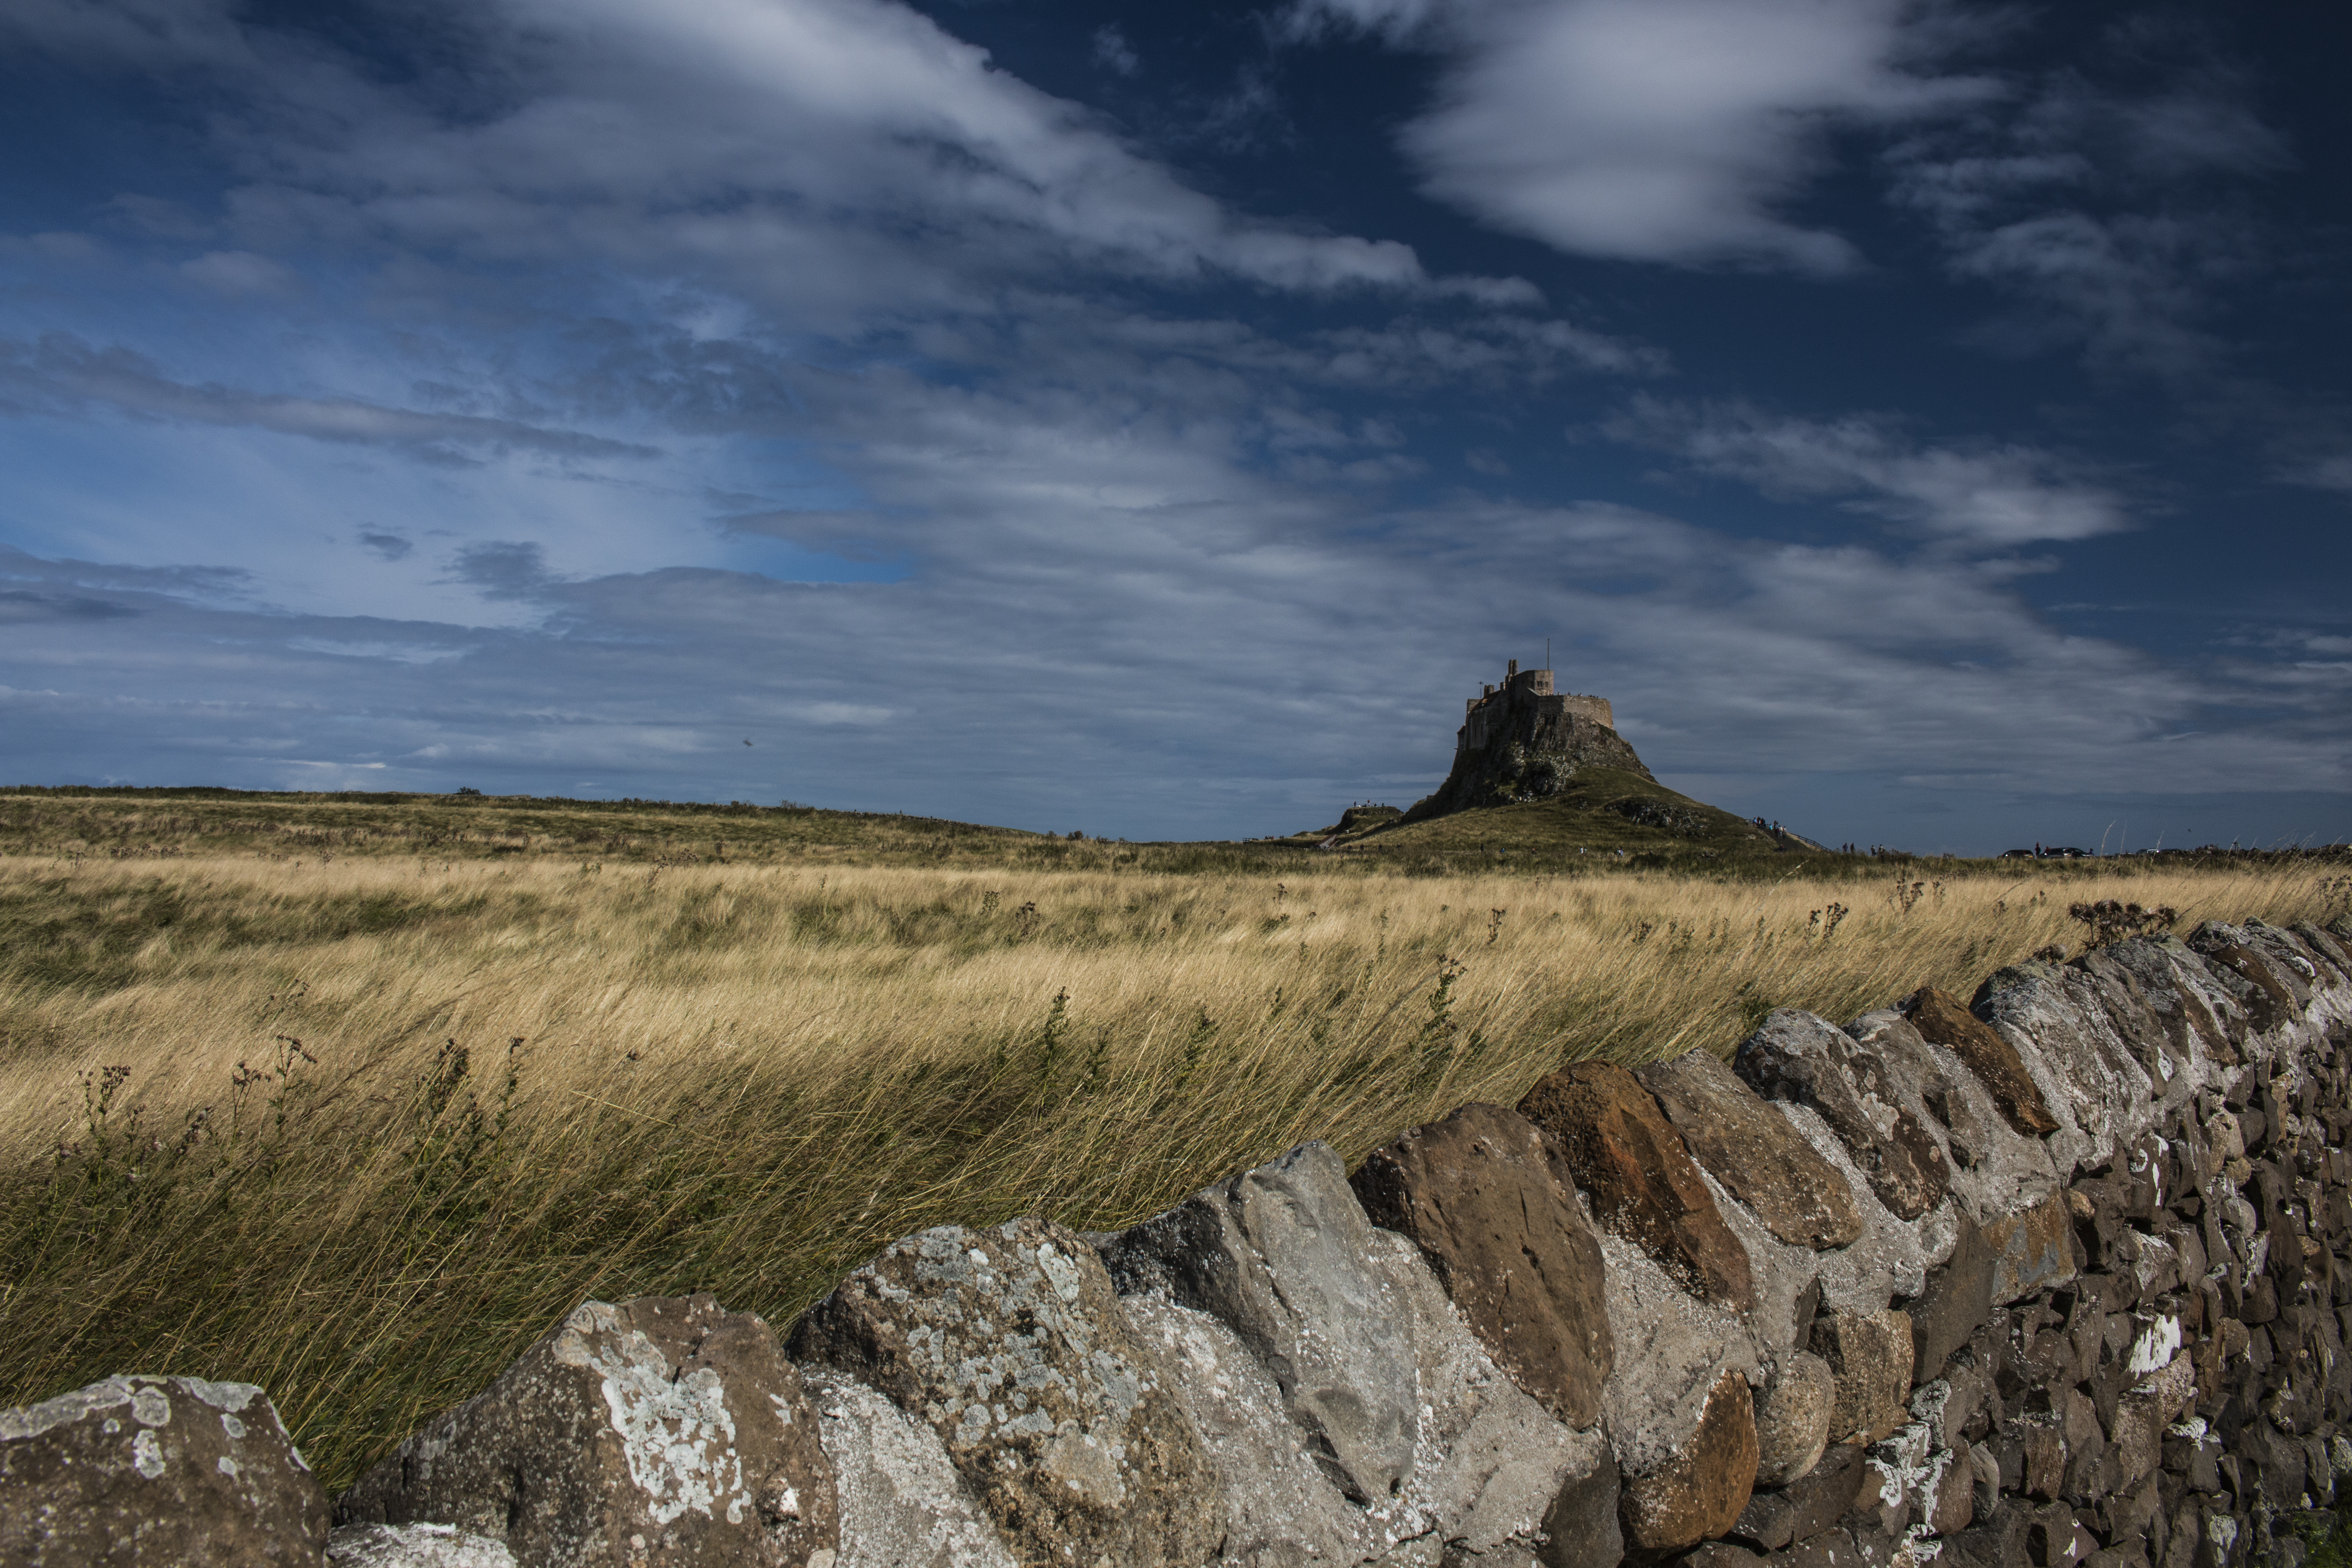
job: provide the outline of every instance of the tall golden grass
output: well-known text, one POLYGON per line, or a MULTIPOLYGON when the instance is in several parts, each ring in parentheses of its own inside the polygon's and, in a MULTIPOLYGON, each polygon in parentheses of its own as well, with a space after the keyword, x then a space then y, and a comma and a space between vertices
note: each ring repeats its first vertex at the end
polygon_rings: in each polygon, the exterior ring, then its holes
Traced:
POLYGON ((2302 867, 2150 873, 2029 866, 2011 876, 1718 882, 1640 873, 1527 878, 1249 877, 711 866, 649 870, 548 862, 199 858, 152 864, 0 860, 9 951, 0 965, 0 1404, 24 1403, 117 1371, 180 1371, 265 1384, 328 1484, 338 1487, 428 1415, 474 1390, 583 1297, 702 1289, 783 1322, 887 1238, 947 1220, 980 1224, 1037 1209, 1079 1227, 1112 1227, 1309 1137, 1349 1156, 1467 1100, 1511 1101, 1561 1060, 1726 1049, 1776 1005, 1845 1017, 1929 983, 1960 991, 2046 944, 2080 945, 2069 902, 2110 896, 2177 906, 2184 920, 2314 918, 2340 892, 2302 867))

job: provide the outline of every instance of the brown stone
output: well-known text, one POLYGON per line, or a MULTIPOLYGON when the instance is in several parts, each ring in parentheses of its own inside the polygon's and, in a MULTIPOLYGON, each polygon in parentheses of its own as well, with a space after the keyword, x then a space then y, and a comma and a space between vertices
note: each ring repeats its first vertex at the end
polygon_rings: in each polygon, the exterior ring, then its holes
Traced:
POLYGON ((1122 1310, 1101 1260, 1082 1237, 1034 1215, 984 1231, 941 1226, 895 1243, 851 1275, 794 1327, 793 1354, 848 1371, 937 1429, 951 1459, 1024 1563, 1108 1560, 1126 1568, 1192 1565, 1212 1555, 1223 1529, 1213 1469, 1202 1439, 1122 1310))
POLYGON ((1950 1357, 1990 1316, 1998 1257, 1979 1226, 1964 1213, 1958 1215, 1959 1236, 1948 1259, 1929 1271, 1922 1293, 1907 1309, 1914 1338, 1913 1383, 1923 1384, 1934 1379, 1950 1357))
POLYGON ((1613 1363, 1603 1291, 1601 1250, 1570 1190, 1562 1185, 1541 1133, 1523 1117, 1497 1106, 1475 1103, 1373 1152, 1349 1180, 1371 1222, 1413 1239, 1488 1354, 1528 1393, 1570 1427, 1590 1428, 1600 1419, 1601 1388, 1613 1363))
POLYGON ((1620 1513, 1629 1546, 1654 1552, 1677 1551, 1730 1531, 1751 1497, 1758 1454, 1750 1394, 1744 1376, 1726 1372, 1710 1393, 1698 1428, 1660 1466, 1644 1476, 1624 1478, 1620 1513))
POLYGON ((1780 1113, 1770 1109, 1726 1063, 1707 1050, 1694 1050, 1669 1061, 1648 1064, 1633 1070, 1635 1078, 1650 1091, 1696 1161, 1753 1211, 1773 1235, 1785 1243, 1822 1251, 1845 1247, 1862 1236, 1863 1216, 1845 1181, 1780 1113))
POLYGON ((1596 1218, 1650 1254, 1670 1276, 1694 1294, 1747 1312, 1753 1305, 1753 1283, 1746 1250, 1726 1224, 1689 1154, 1651 1096, 1626 1068, 1607 1063, 1583 1061, 1539 1079, 1519 1105, 1519 1112, 1550 1137, 1573 1183, 1590 1195, 1596 1218))
POLYGON ((2075 1274, 2071 1215, 2063 1192, 2025 1211, 1987 1224, 1982 1230, 1983 1246, 1993 1257, 1990 1298, 1992 1306, 2007 1305, 2073 1279, 2075 1274))
POLYGON ((82 1564, 165 1565, 226 1563, 267 1566, 322 1563, 331 1518, 326 1496, 290 1441, 268 1396, 252 1385, 173 1376, 116 1376, 28 1407, 0 1410, 0 1563, 76 1568, 82 1564))
POLYGON ((814 1409, 772 1329, 755 1314, 728 1312, 708 1295, 586 1303, 521 1356, 481 1394, 421 1427, 337 1501, 337 1523, 444 1523, 504 1542, 520 1562, 623 1566, 654 1556, 664 1563, 793 1565, 838 1545, 835 1479, 818 1436, 814 1409))
POLYGON ((1909 1418, 1906 1400, 1910 1389, 1914 1352, 1909 1318, 1903 1311, 1889 1310, 1869 1313, 1825 1313, 1814 1320, 1811 1349, 1827 1363, 1834 1384, 1828 1430, 1831 1442, 1869 1444, 1882 1439, 1909 1418))
POLYGON ((2058 1130, 2058 1124, 2014 1047, 1976 1016, 1957 997, 1933 987, 1923 988, 1904 1001, 1899 1007, 1925 1039, 1951 1050, 1986 1085, 2006 1121, 2021 1135, 2039 1138, 2058 1130))

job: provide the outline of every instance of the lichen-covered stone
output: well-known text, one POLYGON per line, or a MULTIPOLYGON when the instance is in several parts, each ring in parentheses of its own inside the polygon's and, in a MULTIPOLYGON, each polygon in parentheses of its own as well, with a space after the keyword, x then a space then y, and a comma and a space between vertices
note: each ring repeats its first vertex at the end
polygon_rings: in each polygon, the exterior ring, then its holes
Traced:
POLYGON ((1927 1041, 1908 1019, 1890 1008, 1862 1015, 1845 1027, 1879 1069, 1870 1079, 1871 1094, 1906 1111, 1946 1156, 1949 1194, 1969 1215, 1981 1222, 2047 1197, 2060 1183, 2042 1138, 2020 1135, 2002 1116, 1987 1085, 1948 1047, 1927 1041))
POLYGON ((2078 969, 2037 963, 2004 968, 1988 980, 1977 1005, 1983 1016, 2016 1050, 2061 1127, 2049 1139, 2052 1158, 2062 1178, 2105 1164, 2155 1123, 2157 1083, 2115 1028, 2094 980, 2078 969))
POLYGON ((1646 1089, 1624 1068, 1603 1062, 1581 1062, 1551 1073, 1536 1084, 1519 1104, 1519 1112, 1550 1137, 1576 1187, 1587 1194, 1598 1222, 1643 1247, 1677 1280, 1696 1294, 1743 1311, 1754 1304, 1753 1284, 1745 1249, 1728 1228, 1684 1144, 1646 1089))
POLYGON ((1849 1186, 1832 1167, 1723 1061, 1707 1050, 1693 1050, 1677 1058, 1636 1068, 1633 1076, 1650 1091, 1697 1163, 1753 1211, 1779 1241, 1818 1250, 1845 1247, 1861 1236, 1864 1223, 1849 1186))
POLYGON ((839 1502, 840 1547, 833 1568, 1014 1568, 1014 1561, 1000 1534, 956 1468, 937 1432, 929 1424, 906 1414, 883 1394, 835 1369, 810 1363, 801 1369, 822 1446, 835 1470, 839 1502))
POLYGON ((799 1377, 767 1324, 754 1314, 727 1312, 709 1295, 584 1303, 472 1400, 425 1425, 337 1501, 338 1523, 443 1523, 503 1542, 523 1563, 630 1564, 652 1553, 667 1563, 800 1565, 838 1545, 835 1484, 799 1377))
POLYGON ((1349 1518, 1366 1532, 1365 1558, 1433 1564, 1446 1552, 1482 1561, 1525 1562, 1546 1552, 1544 1520, 1559 1507, 1614 1485, 1601 1479, 1610 1450, 1599 1431, 1571 1431, 1495 1363, 1412 1240, 1365 1222, 1336 1156, 1321 1145, 1307 1145, 1105 1242, 1131 1316, 1161 1355, 1202 1431, 1229 1500, 1228 1554, 1248 1549, 1268 1563, 1301 1561, 1309 1543, 1344 1540, 1349 1518), (1360 1407, 1402 1412, 1406 1448, 1393 1462, 1394 1484, 1364 1490, 1340 1467, 1328 1435, 1360 1407))
POLYGON ((330 1537, 326 1558, 331 1568, 517 1568, 516 1559, 502 1542, 458 1530, 455 1526, 426 1523, 398 1525, 365 1523, 339 1527, 330 1537))
POLYGON ((1846 1034, 1810 1013, 1786 1008, 1777 1010, 1736 1050, 1734 1070, 1763 1097, 1798 1101, 1815 1110, 1846 1145, 1880 1200, 1901 1219, 1916 1219, 1940 1202, 1950 1183, 1947 1159, 1912 1113, 1886 1096, 1884 1064, 1846 1034))
POLYGON ((1207 1556, 1223 1532, 1213 1467, 1160 1363, 1131 1326, 1093 1248, 1075 1234, 1039 1217, 1024 1217, 984 1232, 942 1226, 895 1243, 848 1277, 794 1327, 793 1354, 848 1371, 934 1427, 951 1459, 1021 1561, 1092 1563, 1106 1556, 1117 1568, 1190 1565, 1207 1556))
POLYGON ((1575 1428, 1590 1427, 1600 1418, 1601 1389, 1612 1363, 1600 1247, 1570 1188, 1563 1188, 1539 1131, 1523 1117, 1494 1105, 1471 1105, 1371 1152, 1350 1181, 1371 1221, 1412 1239, 1490 1356, 1556 1417, 1575 1428))
POLYGON ((1371 1503, 1400 1495, 1412 1463, 1418 1421, 1411 1332, 1369 1263, 1376 1233, 1348 1184, 1344 1164, 1328 1146, 1312 1142, 1261 1167, 1238 1174, 1106 1242, 1102 1252, 1122 1294, 1157 1292, 1223 1321, 1274 1374, 1286 1407, 1334 1482, 1358 1501, 1371 1503))
POLYGON ((79 1568, 82 1564, 164 1565, 229 1562, 260 1568, 322 1563, 329 1532, 329 1501, 292 1444, 268 1396, 253 1385, 184 1376, 118 1375, 30 1406, 0 1410, 0 1563, 34 1568, 79 1568))
POLYGON ((1707 1390, 1702 1415, 1691 1436, 1664 1460, 1643 1472, 1625 1475, 1620 1510, 1628 1542, 1646 1552, 1670 1552, 1728 1532, 1748 1503, 1753 1489, 1758 1451, 1750 1391, 1744 1376, 1727 1371, 1707 1390))

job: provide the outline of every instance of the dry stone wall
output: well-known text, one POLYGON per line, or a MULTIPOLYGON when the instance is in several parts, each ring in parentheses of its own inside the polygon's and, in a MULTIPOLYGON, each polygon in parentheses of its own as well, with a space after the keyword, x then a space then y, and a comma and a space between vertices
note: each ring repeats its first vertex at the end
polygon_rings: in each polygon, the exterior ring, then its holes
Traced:
POLYGON ((583 1304, 480 1394, 413 1435, 331 1508, 258 1388, 126 1375, 0 1417, 0 1564, 329 1563, 382 1568, 744 1563, 813 1568, 1179 1568, 1213 1563, 1444 1568, 2091 1564, 2098 1568, 2295 1567, 2352 1501, 2352 930, 2244 924, 2000 971, 1969 1002, 1928 989, 1845 1024, 1778 1011, 1730 1058, 1564 1068, 1512 1108, 1472 1104, 1376 1150, 1354 1171, 1316 1142, 1227 1179, 1124 1233, 1079 1235, 1034 1217, 981 1231, 944 1226, 886 1247, 785 1333, 704 1297, 583 1304))

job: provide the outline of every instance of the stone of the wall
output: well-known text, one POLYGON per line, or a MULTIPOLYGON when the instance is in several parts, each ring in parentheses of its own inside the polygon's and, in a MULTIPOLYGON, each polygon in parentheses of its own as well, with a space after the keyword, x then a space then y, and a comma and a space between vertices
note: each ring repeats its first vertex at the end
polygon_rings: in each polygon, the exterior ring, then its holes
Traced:
POLYGON ((331 1568, 517 1568, 516 1560, 502 1541, 462 1531, 454 1526, 426 1523, 398 1525, 363 1523, 338 1527, 330 1537, 326 1558, 331 1568))
POLYGON ((1821 1251, 1848 1247, 1861 1236, 1864 1223, 1851 1190, 1836 1173, 1784 1119, 1763 1103, 1722 1060, 1706 1050, 1694 1050, 1680 1057, 1634 1068, 1634 1077, 1650 1091, 1697 1163, 1750 1208, 1778 1241, 1821 1251))
POLYGON ((503 1542, 522 1563, 628 1564, 652 1552, 675 1563, 801 1564, 838 1542, 835 1485, 800 1379, 768 1325, 755 1315, 724 1311, 709 1295, 586 1303, 520 1357, 481 1394, 431 1422, 371 1470, 336 1503, 338 1523, 443 1523, 503 1542))
POLYGON ((1371 1221, 1413 1239, 1489 1355, 1556 1417, 1575 1428, 1591 1427, 1600 1417, 1601 1387, 1613 1361, 1601 1288, 1601 1252, 1571 1188, 1562 1187, 1540 1132, 1524 1118, 1499 1107, 1473 1104, 1373 1152, 1350 1179, 1371 1221))
POLYGON ((1274 1373, 1286 1406, 1335 1483, 1359 1502, 1374 1503, 1398 1495, 1412 1460, 1417 1418, 1410 1333, 1371 1268, 1372 1230, 1349 1184, 1344 1165, 1326 1145, 1310 1142, 1271 1163, 1213 1187, 1107 1243, 1102 1253, 1123 1294, 1155 1292, 1223 1320, 1274 1373))
POLYGON ((169 1565, 201 1563, 310 1565, 322 1563, 329 1531, 329 1501, 292 1444, 268 1398, 256 1386, 176 1376, 119 1375, 30 1406, 0 1410, 0 1563, 36 1568, 81 1568, 82 1564, 169 1565))
POLYGON ((1795 1351, 1780 1358, 1768 1387, 1755 1400, 1755 1417, 1759 1451, 1757 1485, 1770 1488, 1782 1487, 1810 1472, 1822 1458, 1828 1442, 1836 1394, 1836 1378, 1825 1362, 1808 1352, 1795 1351))
POLYGON ((851 1275, 796 1324, 791 1342, 794 1355, 836 1367, 867 1383, 934 1427, 956 1467, 1022 1561, 1185 1566, 1207 1557, 1223 1533, 1214 1473, 1201 1440, 1158 1362, 1132 1328, 1093 1248, 1074 1234, 1040 1218, 1023 1218, 984 1232, 942 1226, 895 1244, 851 1275))
POLYGON ((1819 1113, 1853 1154, 1881 1202, 1901 1219, 1915 1220, 1939 1204, 1949 1184, 1946 1158, 1914 1114, 1888 1098, 1883 1065, 1850 1037, 1814 1015, 1786 1008, 1775 1011, 1738 1049, 1732 1066, 1763 1097, 1804 1104, 1819 1113))
POLYGON ((1944 1154, 1950 1196, 1975 1220, 1991 1221, 2052 1194, 2061 1181, 2041 1136, 2021 1135, 2008 1122, 1985 1082, 1956 1052, 1929 1041, 1897 1010, 1883 1009, 1862 1015, 1843 1030, 1864 1048, 1857 1061, 1868 1063, 1869 1096, 1899 1107, 1944 1154))
POLYGON ((1948 1048, 1981 1082, 2007 1123, 2021 1137, 2039 1138, 2057 1131, 2059 1126, 2014 1047, 1948 994, 1929 986, 1915 993, 1898 1007, 1927 1042, 1948 1048))
POLYGON ((1664 1460, 1647 1472, 1625 1477, 1621 1508, 1628 1542, 1647 1552, 1674 1551, 1729 1531, 1751 1496, 1758 1462, 1758 1442, 1748 1382, 1737 1372, 1727 1372, 1708 1389, 1696 1429, 1664 1460))
POLYGON ((1746 1252, 1724 1221, 1697 1168, 1650 1094, 1628 1070, 1613 1064, 1583 1061, 1539 1079, 1519 1104, 1519 1112, 1551 1139, 1575 1187, 1587 1194, 1599 1223, 1643 1247, 1676 1281, 1705 1298, 1745 1312, 1754 1302, 1753 1284, 1746 1252))
MULTIPOLYGON (((1368 1560, 1385 1552, 1461 1552, 1511 1560, 1580 1564, 1601 1524, 1613 1536, 1616 1497, 1607 1443, 1599 1431, 1573 1431, 1497 1366, 1412 1240, 1367 1223, 1335 1155, 1315 1143, 1230 1181, 1103 1243, 1130 1314, 1176 1370, 1228 1495, 1228 1552, 1266 1562, 1368 1560), (1403 1439, 1388 1483, 1368 1489, 1342 1466, 1331 1440, 1335 1425, 1365 1409, 1398 1411, 1403 1439), (1546 1526, 1580 1511, 1589 1515, 1572 1533, 1546 1526), (1381 1361, 1352 1353, 1370 1345, 1381 1361)), ((1440 1203, 1428 1185, 1445 1177, 1447 1160, 1411 1160, 1418 1204, 1440 1203)), ((1516 1117, 1489 1109, 1454 1126, 1465 1136, 1480 1125, 1507 1134, 1516 1117)), ((1462 1173, 1474 1184, 1502 1177, 1482 1156, 1462 1173)), ((1350 1451, 1363 1453, 1381 1428, 1360 1419, 1350 1451)), ((1490 1152, 1523 1157, 1504 1137, 1490 1152)))
POLYGON ((816 1410, 816 1433, 836 1479, 841 1539, 835 1568, 1015 1568, 1011 1553, 950 1458, 938 1432, 926 1422, 906 1414, 880 1393, 835 1368, 810 1363, 801 1368, 808 1398, 816 1410))

